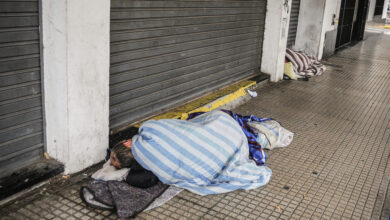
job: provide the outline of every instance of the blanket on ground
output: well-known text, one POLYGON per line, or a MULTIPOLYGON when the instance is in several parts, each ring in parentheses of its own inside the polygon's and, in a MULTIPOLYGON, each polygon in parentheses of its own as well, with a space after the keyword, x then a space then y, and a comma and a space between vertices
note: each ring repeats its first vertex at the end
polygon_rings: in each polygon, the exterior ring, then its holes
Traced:
POLYGON ((318 61, 318 60, 311 56, 306 55, 305 53, 301 52, 294 51, 288 48, 286 50, 286 57, 293 65, 297 75, 304 76, 308 75, 310 76, 317 75, 321 75, 326 69, 326 67, 318 61))
POLYGON ((128 187, 128 183, 124 182, 125 179, 134 177, 134 175, 126 176, 135 167, 129 168, 123 168, 118 170, 110 164, 110 161, 107 161, 100 170, 96 171, 91 177, 94 179, 87 186, 83 186, 81 189, 80 195, 83 201, 89 206, 99 209, 115 210, 123 217, 128 217, 133 216, 137 213, 155 208, 162 205, 180 193, 184 189, 173 186, 169 186, 159 197, 158 195, 161 189, 167 186, 162 187, 160 182, 158 183, 159 187, 138 188, 132 186, 128 187), (127 197, 123 199, 113 195, 121 195, 122 191, 118 192, 112 191, 117 189, 129 189, 123 193, 127 197), (147 208, 143 209, 147 204, 151 204, 147 208), (125 205, 131 203, 129 207, 125 205))
POLYGON ((144 189, 139 188, 128 185, 126 182, 120 181, 108 181, 92 180, 87 186, 83 186, 80 190, 80 195, 83 201, 89 206, 100 209, 112 210, 116 209, 119 218, 125 218, 134 217, 138 213, 142 211, 146 208, 169 187, 166 185, 161 183, 161 182, 151 187, 144 189))
POLYGON ((191 120, 185 121, 173 119, 150 120, 142 124, 139 130, 139 134, 133 137, 132 151, 136 160, 146 169, 151 171, 164 183, 187 189, 197 194, 203 195, 223 193, 239 189, 253 189, 265 185, 270 179, 272 173, 270 169, 264 166, 257 166, 255 162, 249 159, 249 150, 247 138, 236 121, 229 115, 221 111, 217 110, 201 115, 191 120))

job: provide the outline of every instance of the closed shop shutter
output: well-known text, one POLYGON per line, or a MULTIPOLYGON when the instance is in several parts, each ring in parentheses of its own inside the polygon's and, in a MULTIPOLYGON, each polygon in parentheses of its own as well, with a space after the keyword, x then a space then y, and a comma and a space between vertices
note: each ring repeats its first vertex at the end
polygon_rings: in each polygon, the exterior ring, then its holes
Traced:
POLYGON ((231 83, 258 73, 260 66, 266 6, 266 0, 246 1, 141 1, 111 0, 111 29, 110 92, 110 128, 117 128, 157 113, 231 83))
POLYGON ((29 164, 40 158, 43 154, 43 133, 41 79, 40 58, 39 19, 39 1, 0 1, 0 177, 21 167, 29 164))
POLYGON ((299 14, 300 2, 300 0, 293 0, 292 2, 290 15, 289 30, 288 35, 287 46, 288 48, 292 48, 295 44, 297 30, 299 14))

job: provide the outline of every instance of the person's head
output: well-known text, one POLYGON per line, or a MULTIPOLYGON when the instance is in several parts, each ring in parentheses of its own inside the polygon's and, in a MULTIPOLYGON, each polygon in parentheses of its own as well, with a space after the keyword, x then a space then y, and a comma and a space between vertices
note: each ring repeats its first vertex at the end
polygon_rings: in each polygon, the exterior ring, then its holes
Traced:
POLYGON ((134 160, 134 157, 131 151, 131 139, 129 140, 120 142, 117 144, 111 149, 110 160, 111 165, 119 169, 122 168, 129 168, 132 164, 134 160))

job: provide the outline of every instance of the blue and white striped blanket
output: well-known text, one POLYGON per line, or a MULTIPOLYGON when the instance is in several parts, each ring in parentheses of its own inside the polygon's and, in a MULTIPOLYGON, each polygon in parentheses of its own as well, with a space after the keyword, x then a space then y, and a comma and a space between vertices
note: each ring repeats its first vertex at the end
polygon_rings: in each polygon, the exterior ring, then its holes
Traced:
POLYGON ((151 120, 143 123, 139 130, 139 134, 133 137, 132 151, 136 160, 146 169, 151 171, 164 183, 181 187, 198 194, 203 195, 223 193, 239 189, 254 189, 266 184, 270 179, 272 173, 270 169, 264 166, 257 166, 254 161, 249 159, 249 152, 247 138, 236 121, 229 115, 221 111, 217 110, 199 116, 193 119, 186 121, 174 119, 151 120))

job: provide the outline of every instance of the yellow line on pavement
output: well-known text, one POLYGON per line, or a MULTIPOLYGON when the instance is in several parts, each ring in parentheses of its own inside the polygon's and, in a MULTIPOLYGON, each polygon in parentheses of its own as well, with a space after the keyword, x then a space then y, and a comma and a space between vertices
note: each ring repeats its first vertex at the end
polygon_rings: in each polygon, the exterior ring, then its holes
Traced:
MULTIPOLYGON (((250 80, 246 80, 241 82, 234 84, 219 90, 209 95, 204 96, 189 103, 183 106, 174 109, 170 111, 152 118, 156 120, 159 119, 180 119, 184 120, 187 119, 189 114, 195 112, 206 112, 211 111, 229 103, 247 94, 246 89, 256 84, 256 81, 250 80)), ((139 127, 141 123, 134 125, 135 127, 139 127)))

